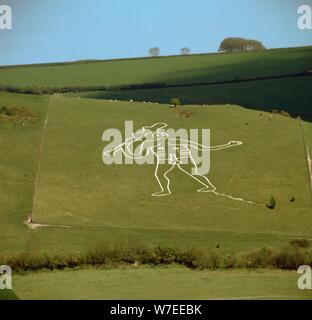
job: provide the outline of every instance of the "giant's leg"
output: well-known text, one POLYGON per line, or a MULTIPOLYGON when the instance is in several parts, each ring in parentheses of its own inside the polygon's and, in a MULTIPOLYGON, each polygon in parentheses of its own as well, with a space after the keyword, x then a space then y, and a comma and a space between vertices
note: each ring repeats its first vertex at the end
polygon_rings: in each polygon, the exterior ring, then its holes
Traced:
POLYGON ((156 167, 155 172, 155 176, 158 183, 161 189, 160 191, 153 194, 151 195, 156 196, 166 196, 171 194, 170 185, 170 180, 167 175, 175 166, 175 164, 170 164, 169 167, 165 164, 159 164, 158 161, 156 167))
POLYGON ((195 180, 202 185, 202 188, 198 189, 198 192, 213 192, 217 189, 215 187, 206 176, 200 175, 194 175, 192 172, 192 168, 182 164, 178 164, 179 169, 195 180))

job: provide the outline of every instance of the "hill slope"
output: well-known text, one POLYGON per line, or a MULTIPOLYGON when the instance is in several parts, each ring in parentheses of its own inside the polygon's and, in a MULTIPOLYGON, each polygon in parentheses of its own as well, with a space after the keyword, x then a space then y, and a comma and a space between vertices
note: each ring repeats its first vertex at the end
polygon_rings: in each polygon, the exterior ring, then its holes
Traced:
POLYGON ((270 50, 254 53, 220 54, 201 55, 174 57, 154 58, 106 61, 101 62, 52 65, 38 65, 4 68, 0 68, 0 85, 25 86, 42 86, 49 87, 111 85, 164 82, 168 84, 181 84, 186 83, 220 81, 289 74, 303 72, 311 68, 312 47, 290 49, 270 50))
MULTIPOLYGON (((50 110, 45 134, 42 139, 42 128, 49 101, 47 97, 38 97, 8 94, 1 94, 1 100, 11 105, 18 104, 40 113, 40 122, 22 127, 11 124, 1 125, 1 147, 3 151, 0 171, 1 181, 1 224, 8 226, 1 236, 6 246, 4 253, 9 254, 13 252, 42 253, 76 252, 107 243, 125 242, 203 247, 214 247, 221 244, 221 250, 245 250, 266 245, 281 246, 296 237, 309 237, 311 229, 311 198, 305 150, 300 122, 277 115, 263 114, 236 106, 212 106, 205 108, 197 106, 187 106, 191 116, 187 118, 183 117, 182 109, 170 109, 167 105, 115 102, 54 96, 50 98, 50 110), (254 201, 253 205, 210 194, 199 194, 195 183, 179 172, 172 172, 172 196, 164 198, 154 198, 150 195, 157 190, 157 183, 153 175, 154 167, 150 165, 104 165, 101 156, 104 144, 100 139, 104 130, 113 127, 123 130, 125 118, 134 120, 135 128, 165 120, 171 128, 211 128, 212 145, 223 144, 231 140, 240 140, 244 142, 242 147, 213 153, 210 177, 219 192, 254 201), (35 179, 38 168, 38 159, 40 140, 42 145, 40 172, 35 198, 34 221, 47 226, 29 232, 22 222, 32 211, 35 179), (277 200, 277 207, 274 211, 266 209, 265 204, 272 194, 277 200), (290 197, 295 197, 295 202, 290 202, 290 197)), ((304 133, 310 145, 312 124, 304 123, 304 133)))

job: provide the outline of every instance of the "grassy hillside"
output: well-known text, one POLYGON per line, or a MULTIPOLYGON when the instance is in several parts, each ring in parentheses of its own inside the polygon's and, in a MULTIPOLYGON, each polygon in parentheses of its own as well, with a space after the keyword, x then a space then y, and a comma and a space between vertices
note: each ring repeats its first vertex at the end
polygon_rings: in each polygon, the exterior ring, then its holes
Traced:
MULTIPOLYGON (((215 250, 222 256, 264 247, 282 248, 295 239, 306 238, 311 240, 312 189, 307 162, 307 152, 312 157, 312 123, 265 112, 274 109, 284 110, 310 121, 312 117, 310 109, 312 77, 299 77, 241 83, 147 90, 113 91, 82 93, 72 96, 42 96, 14 94, 0 92, 0 208, 1 242, 0 263, 8 257, 23 254, 27 257, 58 254, 70 256, 85 253, 93 248, 122 245, 136 247, 140 245, 215 250), (209 177, 219 193, 251 201, 252 204, 209 193, 197 193, 198 185, 187 176, 176 170, 170 173, 173 194, 169 197, 158 198, 150 196, 159 188, 154 176, 154 165, 105 165, 102 160, 102 151, 106 143, 102 142, 102 133, 109 128, 124 130, 124 120, 133 120, 136 129, 159 122, 167 122, 170 128, 210 128, 212 145, 220 145, 232 140, 243 140, 242 146, 212 153, 209 177), (180 97, 184 106, 169 108, 168 101, 174 97, 180 97), (272 211, 265 206, 272 195, 276 200, 276 208, 272 211), (32 214, 35 225, 31 228, 23 222, 32 214), (148 103, 130 101, 153 101, 148 103)), ((72 271, 14 274, 14 292, 0 292, 0 299, 59 298, 199 298, 224 298, 261 296, 276 298, 307 298, 296 286, 297 273, 264 270, 257 272, 242 271, 196 272, 174 266, 169 268, 134 268, 109 270, 91 269, 72 271), (81 287, 86 279, 88 292, 92 292, 92 297, 79 290, 71 291, 78 282, 81 287), (159 291, 152 291, 149 284, 158 282, 160 287, 159 291)), ((150 82, 163 82, 177 84, 252 78, 302 72, 311 68, 312 47, 228 55, 210 55, 99 62, 62 65, 0 68, 0 85, 24 86, 69 86, 108 85, 150 82)))
POLYGON ((63 65, 42 66, 42 65, 28 67, 0 68, 0 85, 24 86, 53 86, 57 87, 68 86, 109 85, 128 84, 148 82, 164 82, 168 84, 176 84, 213 81, 220 81, 278 75, 303 72, 311 68, 312 47, 301 48, 274 50, 252 53, 200 55, 181 57, 151 58, 88 63, 82 63, 63 65))
MULTIPOLYGON (((143 243, 149 245, 171 245, 181 247, 202 247, 215 248, 218 244, 223 251, 243 251, 264 246, 281 246, 298 237, 311 237, 311 199, 302 131, 299 121, 276 115, 271 119, 270 114, 249 110, 236 106, 212 106, 205 108, 197 106, 186 106, 193 116, 186 118, 180 113, 183 109, 171 109, 166 105, 114 102, 52 96, 47 127, 44 137, 34 216, 34 222, 51 226, 29 231, 22 222, 31 212, 40 141, 42 129, 49 98, 8 94, 1 94, 1 101, 8 105, 20 104, 40 114, 40 122, 21 127, 13 124, 1 125, 1 147, 6 151, 2 154, 1 167, 1 223, 7 227, 0 234, 5 248, 2 254, 11 255, 18 252, 35 253, 62 253, 79 252, 108 243, 143 243), (210 128, 212 133, 212 145, 222 144, 234 139, 244 141, 244 146, 213 153, 210 177, 219 192, 254 201, 253 205, 236 201, 210 194, 196 193, 197 185, 177 171, 172 173, 172 196, 165 198, 152 198, 151 194, 159 189, 153 175, 154 166, 109 166, 102 164, 101 155, 104 144, 100 139, 104 130, 113 127, 123 129, 125 117, 135 120, 135 128, 165 120, 171 128, 210 128), (271 211, 264 206, 272 194, 277 200, 277 208, 271 211), (291 204, 290 197, 295 197, 296 201, 291 204)), ((304 123, 306 138, 310 144, 311 123, 304 123)))
MULTIPOLYGON (((184 118, 179 113, 179 109, 172 110, 164 106, 124 103, 114 103, 66 98, 54 97, 49 116, 49 125, 46 132, 41 169, 41 176, 37 207, 35 213, 36 220, 43 223, 88 226, 168 227, 182 228, 195 227, 202 228, 214 226, 215 230, 225 226, 217 221, 221 211, 229 217, 225 221, 236 220, 238 215, 261 211, 261 207, 237 203, 209 195, 203 195, 191 192, 196 186, 178 173, 174 174, 173 188, 177 190, 172 197, 160 199, 151 199, 150 194, 157 190, 157 185, 153 179, 154 166, 107 166, 102 163, 101 152, 105 144, 101 140, 101 133, 112 126, 123 130, 125 114, 134 121, 137 128, 165 120, 172 128, 210 128, 212 132, 212 144, 217 145, 233 140, 243 140, 245 147, 213 153, 210 177, 222 192, 228 193, 254 201, 260 205, 265 204, 269 196, 274 193, 279 200, 279 208, 284 215, 293 211, 309 208, 310 194, 306 180, 302 180, 307 174, 299 122, 278 116, 269 121, 269 115, 260 116, 258 112, 245 110, 236 106, 225 107, 211 106, 207 109, 188 106, 187 109, 194 113, 191 118, 184 118), (297 196, 297 203, 292 208, 288 199, 292 194, 297 196), (230 204, 231 210, 244 211, 233 217, 232 213, 224 212, 230 204), (186 194, 196 201, 197 207, 193 208, 188 205, 190 199, 186 194), (259 185, 256 192, 249 187, 256 179, 259 185), (212 206, 215 212, 211 215, 202 214, 212 206), (289 164, 287 157, 291 153, 292 168, 285 169, 289 164), (136 184, 129 189, 129 181, 136 180, 136 184), (70 189, 70 195, 64 193, 61 187, 70 189), (172 207, 170 215, 162 208, 172 207), (116 197, 117 193, 121 195, 117 201, 116 197), (278 138, 273 137, 279 132, 278 138), (78 119, 84 119, 83 123, 78 119)), ((266 216, 267 211, 264 207, 262 219, 271 221, 265 229, 278 230, 270 216, 266 216)), ((238 224, 233 221, 226 228, 230 230, 236 230, 238 224)), ((251 228, 258 231, 262 230, 260 222, 251 228)), ((246 223, 246 230, 251 231, 250 223, 246 223)), ((292 228, 298 228, 300 224, 296 223, 292 228)))
POLYGON ((22 223, 25 218, 30 214, 32 207, 32 200, 34 189, 34 183, 38 153, 38 147, 42 132, 42 124, 47 108, 49 97, 0 94, 0 106, 13 107, 26 107, 39 115, 40 121, 36 123, 25 123, 25 127, 21 127, 18 123, 0 122, 0 148, 1 152, 0 171, 0 223, 2 227, 0 234, 0 238, 3 243, 1 254, 14 254, 27 251, 28 242, 28 234, 25 227, 22 223))
POLYGON ((46 299, 124 299, 128 300, 137 299, 254 299, 311 299, 310 292, 299 290, 296 285, 298 274, 294 271, 274 271, 270 270, 248 271, 244 270, 230 271, 205 271, 198 272, 179 267, 168 267, 146 268, 148 267, 117 269, 108 270, 102 269, 89 269, 74 271, 65 271, 43 272, 15 276, 15 291, 20 299, 33 299, 37 300, 46 299))

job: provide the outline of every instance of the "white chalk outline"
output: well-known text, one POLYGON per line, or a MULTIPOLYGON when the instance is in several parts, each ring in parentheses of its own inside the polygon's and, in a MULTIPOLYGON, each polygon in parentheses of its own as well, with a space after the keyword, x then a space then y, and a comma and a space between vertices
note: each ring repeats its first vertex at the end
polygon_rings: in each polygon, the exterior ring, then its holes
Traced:
MULTIPOLYGON (((170 187, 170 180, 167 175, 177 166, 181 171, 200 183, 203 187, 197 190, 197 192, 206 193, 214 193, 215 195, 225 197, 231 200, 246 202, 246 203, 253 204, 254 202, 245 200, 241 198, 236 198, 230 195, 218 193, 216 188, 205 175, 196 174, 192 174, 184 169, 181 165, 182 164, 181 159, 177 159, 176 154, 169 154, 168 159, 164 159, 172 166, 162 174, 163 181, 160 180, 158 171, 161 160, 159 155, 153 150, 161 145, 160 144, 154 145, 148 148, 147 147, 146 155, 142 155, 144 148, 144 143, 154 142, 157 139, 167 140, 169 145, 176 146, 176 140, 173 141, 173 139, 169 139, 169 134, 160 131, 168 126, 168 123, 156 123, 151 126, 145 126, 135 133, 133 133, 131 138, 126 139, 126 141, 109 151, 104 152, 105 155, 111 157, 115 156, 117 152, 122 151, 126 158, 141 159, 145 157, 150 153, 153 153, 157 160, 156 169, 155 167, 154 175, 161 189, 161 190, 152 194, 155 197, 161 197, 168 196, 172 194, 170 187), (138 141, 142 141, 142 136, 137 137, 136 134, 144 134, 145 138, 151 131, 153 139, 145 140, 141 145, 140 150, 138 155, 133 153, 130 149, 130 145, 138 141), (169 143, 172 140, 173 144, 169 143), (122 148, 125 147, 126 151, 122 148)), ((181 139, 183 140, 179 140, 179 145, 186 148, 182 151, 186 152, 192 163, 195 168, 194 172, 197 173, 198 169, 197 165, 192 156, 190 148, 194 148, 198 151, 216 151, 242 145, 242 141, 231 140, 226 144, 210 147, 192 141, 181 139)))

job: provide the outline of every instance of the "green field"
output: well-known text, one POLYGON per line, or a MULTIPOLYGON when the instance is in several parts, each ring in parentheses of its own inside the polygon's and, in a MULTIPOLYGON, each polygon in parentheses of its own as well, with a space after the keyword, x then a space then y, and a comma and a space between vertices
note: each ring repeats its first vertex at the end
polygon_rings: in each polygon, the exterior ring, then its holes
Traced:
POLYGON ((14 297, 11 292, 11 298, 39 300, 46 299, 119 299, 123 300, 144 299, 223 299, 312 299, 311 292, 298 290, 297 285, 297 273, 293 271, 259 270, 255 271, 236 270, 230 271, 204 271, 198 272, 175 266, 152 268, 148 267, 107 269, 85 269, 73 271, 68 270, 62 271, 28 273, 24 275, 17 275, 14 279, 14 297))
MULTIPOLYGON (((0 92, 0 107, 25 108, 39 116, 39 121, 32 123, 26 119, 25 123, 0 122, 0 221, 1 259, 23 254, 27 256, 82 254, 93 248, 118 245, 171 246, 175 248, 189 248, 218 249, 220 253, 245 252, 263 247, 282 248, 295 239, 311 239, 312 216, 312 197, 307 159, 307 146, 312 156, 312 123, 267 112, 273 109, 285 110, 309 120, 312 115, 310 110, 311 92, 311 77, 303 77, 232 84, 144 90, 80 93, 76 96, 65 95, 41 96, 0 92), (222 145, 233 139, 243 141, 242 146, 212 153, 209 177, 220 193, 247 200, 254 204, 238 201, 210 193, 197 193, 198 186, 192 179, 178 171, 171 171, 172 196, 159 198, 150 196, 159 188, 154 176, 154 165, 105 165, 102 160, 103 143, 102 134, 107 128, 117 128, 123 132, 125 119, 134 121, 135 130, 159 122, 165 122, 173 129, 211 128, 211 145, 222 145), (170 109, 168 101, 173 97, 180 97, 184 105, 170 109), (272 195, 276 200, 276 208, 272 211, 265 206, 272 195), (31 228, 23 222, 32 214, 35 225, 31 228), (146 104, 138 101, 153 101, 146 104)), ((178 267, 141 267, 137 269, 88 269, 73 271, 40 272, 14 275, 14 292, 20 299, 59 298, 199 298, 222 298, 265 296, 269 298, 306 298, 305 294, 296 289, 297 274, 293 271, 285 272, 275 270, 193 271, 178 267), (90 293, 69 291, 78 277, 82 281, 92 277, 92 286, 86 289, 90 293), (160 282, 160 292, 149 291, 149 283, 160 282), (168 279, 173 279, 171 290, 163 294, 168 279), (193 282, 198 284, 199 291, 195 295, 191 287, 193 282), (57 281, 63 281, 64 287, 57 291, 57 281), (244 278, 249 279, 246 288, 240 284, 244 278), (38 287, 39 283, 46 283, 46 288, 38 287)), ((225 80, 302 72, 310 67, 312 51, 311 47, 303 49, 277 50, 251 54, 215 55, 145 59, 51 66, 32 66, 0 69, 0 84, 19 86, 47 86, 115 84, 151 82, 182 83, 225 80)))
POLYGON ((311 68, 312 47, 290 49, 270 50, 254 53, 216 54, 181 57, 149 58, 72 64, 67 65, 25 66, 10 68, 0 68, 0 85, 24 86, 53 86, 57 87, 70 86, 109 85, 164 82, 168 84, 177 84, 216 81, 220 81, 270 76, 304 72, 311 68))

